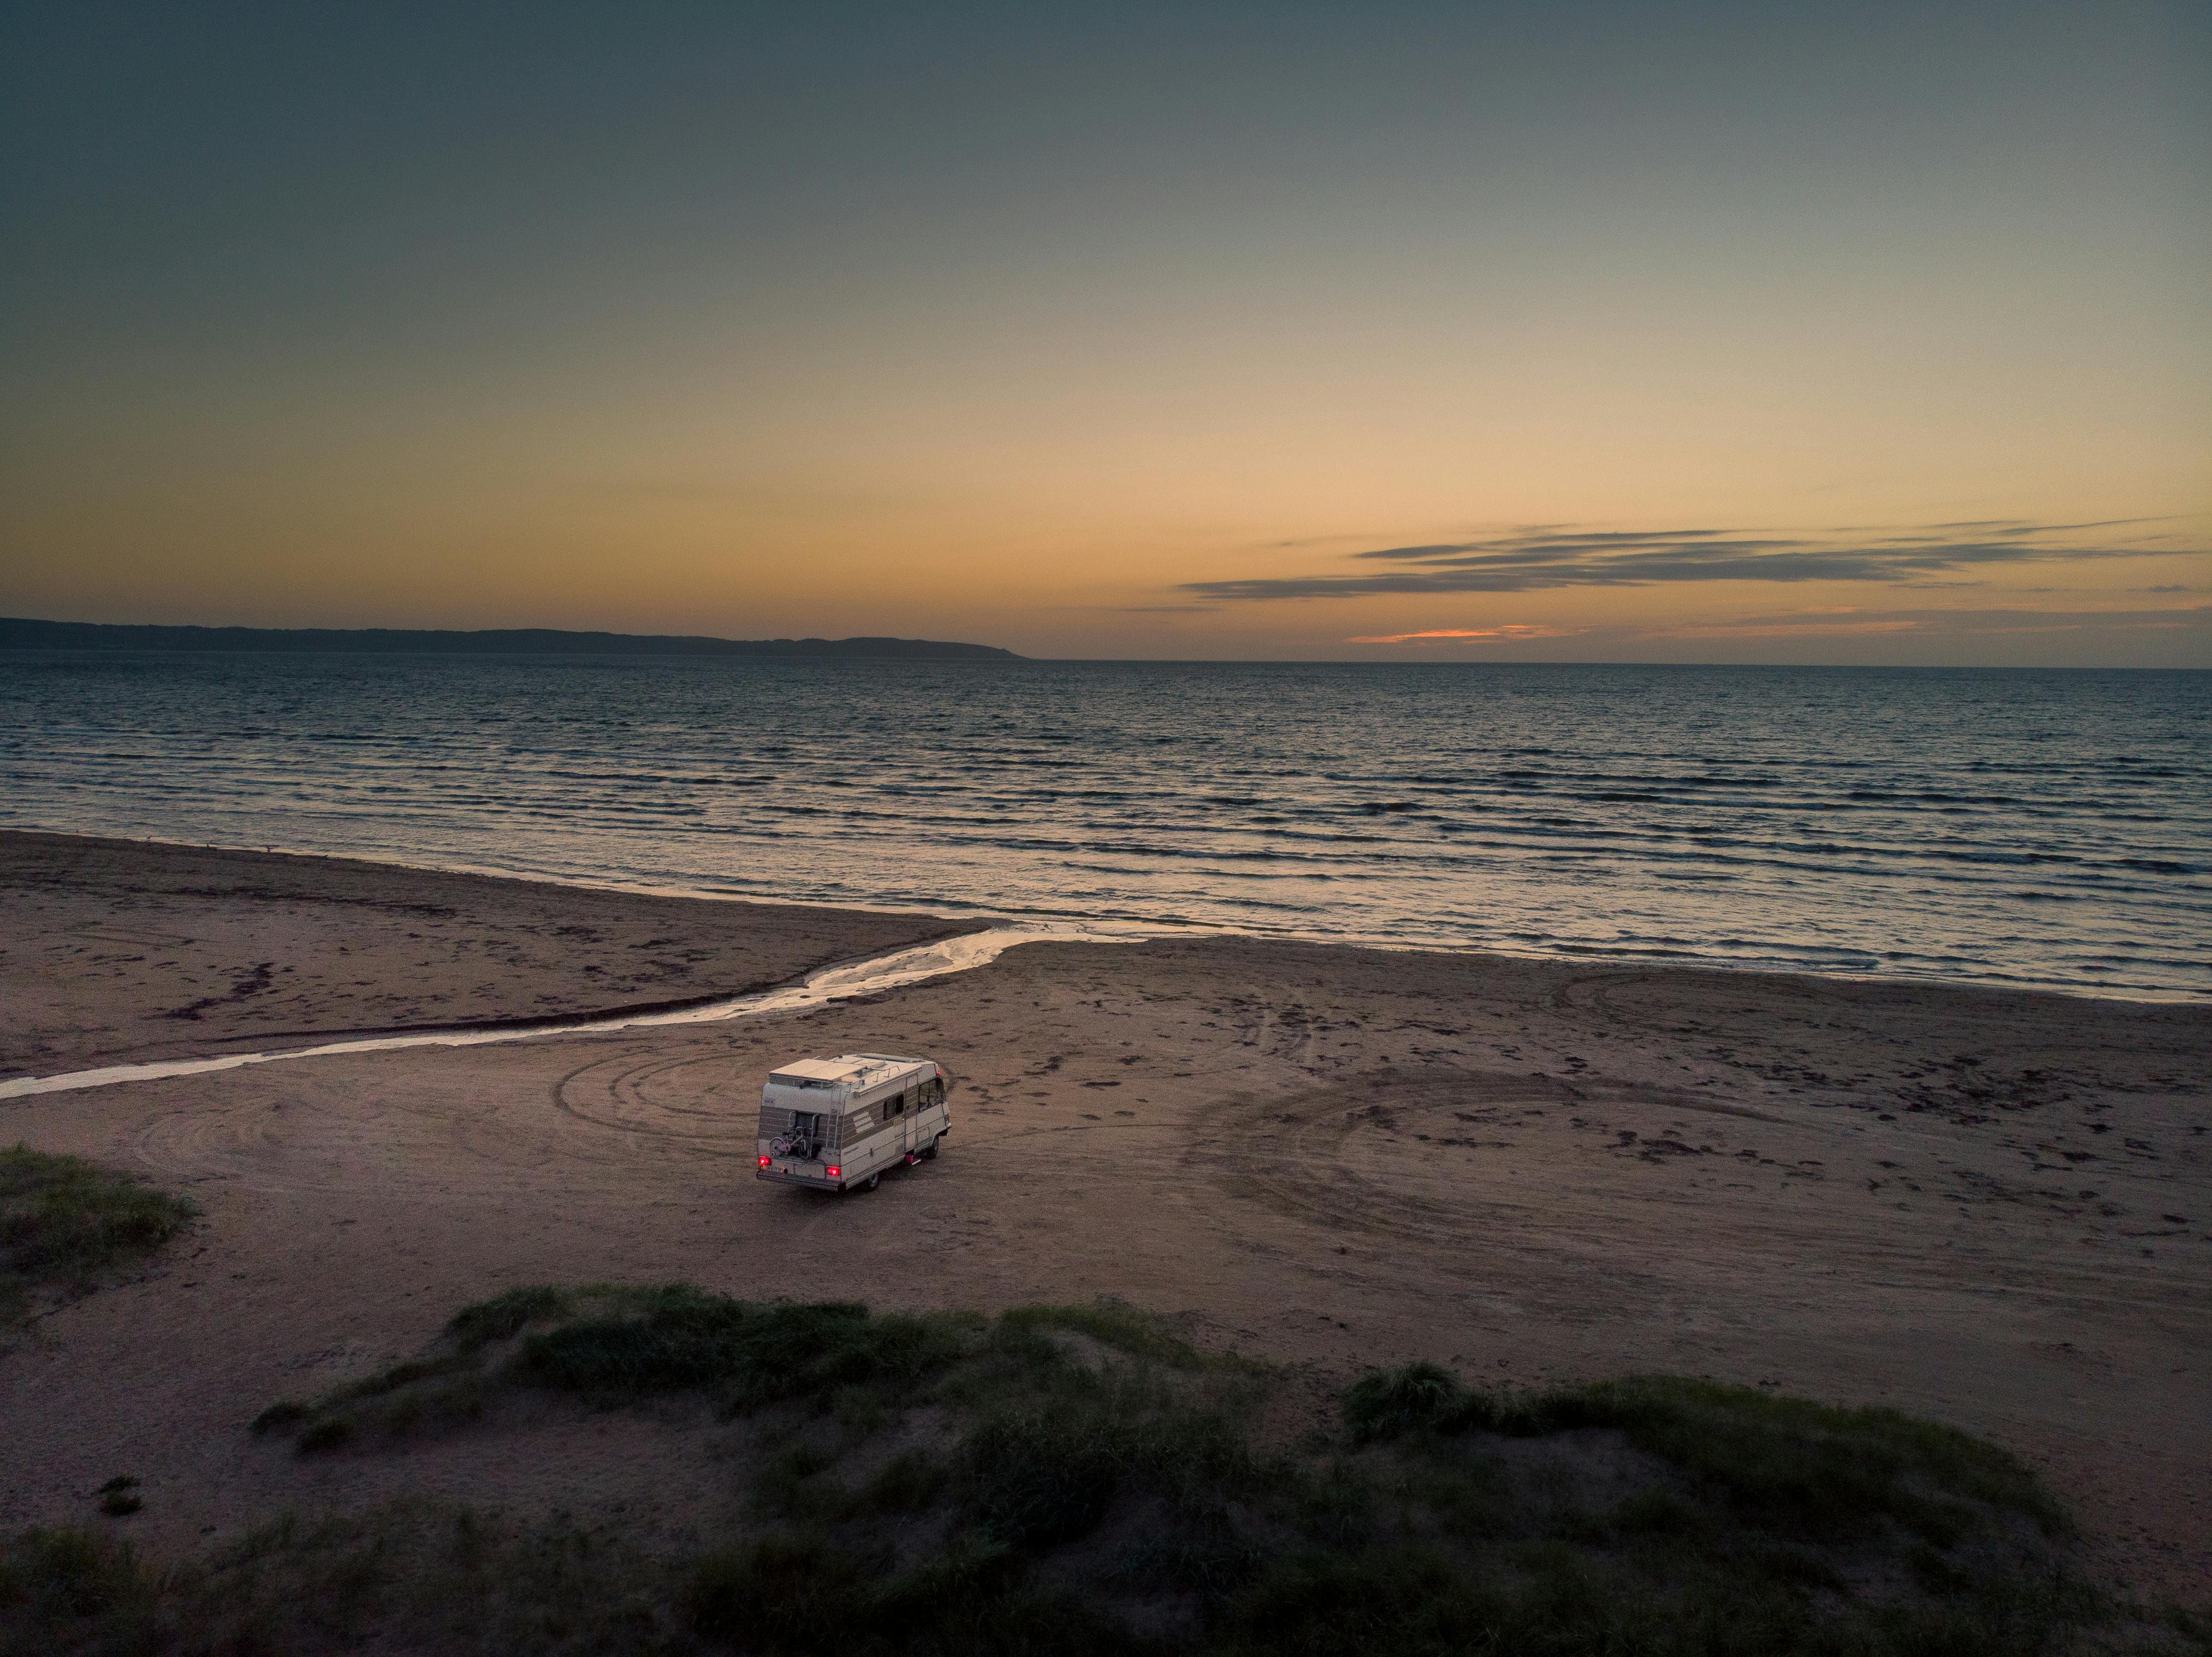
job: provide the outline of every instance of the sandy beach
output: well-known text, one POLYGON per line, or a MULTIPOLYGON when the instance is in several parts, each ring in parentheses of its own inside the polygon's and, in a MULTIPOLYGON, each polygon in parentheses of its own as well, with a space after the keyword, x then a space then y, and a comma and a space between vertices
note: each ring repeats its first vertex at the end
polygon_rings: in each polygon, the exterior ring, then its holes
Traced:
POLYGON ((584 1014, 678 1007, 763 990, 823 966, 975 929, 975 923, 811 907, 660 898, 315 857, 7 832, 0 846, 0 1077, 436 1027, 542 1022, 584 1014))
MULTIPOLYGON (((302 1459, 246 1430, 258 1410, 417 1352, 457 1307, 519 1283, 683 1279, 742 1296, 857 1295, 877 1306, 979 1307, 1111 1295, 1186 1319, 1200 1342, 1311 1366, 1316 1395, 1363 1366, 1425 1355, 1515 1381, 1664 1370, 1921 1413, 1987 1436, 2029 1459, 2075 1509, 2112 1569, 2146 1591, 2201 1600, 2212 1573, 2212 1008, 1982 990, 1212 938, 1018 947, 987 967, 819 1011, 725 1025, 313 1059, 0 1103, 0 1141, 96 1157, 192 1196, 204 1220, 140 1276, 65 1307, 0 1361, 0 1526, 83 1520, 99 1483, 121 1471, 143 1481, 141 1541, 178 1550, 283 1508, 337 1508, 410 1489, 619 1517, 644 1535, 690 1536, 712 1516, 719 1428, 685 1410, 586 1415, 550 1404, 415 1449, 302 1459), (945 1154, 842 1200, 756 1183, 750 1165, 759 1082, 779 1059, 859 1050, 928 1054, 957 1076, 945 1154)), ((727 996, 963 928, 927 917, 642 897, 323 860, 16 834, 0 836, 0 1075, 19 1075, 345 1033, 555 1015, 727 996)))

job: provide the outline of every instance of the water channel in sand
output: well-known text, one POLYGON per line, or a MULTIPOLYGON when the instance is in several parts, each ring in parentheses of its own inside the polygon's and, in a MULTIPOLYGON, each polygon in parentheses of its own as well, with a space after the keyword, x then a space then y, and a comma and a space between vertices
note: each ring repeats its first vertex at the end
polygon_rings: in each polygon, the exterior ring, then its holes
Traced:
POLYGON ((1038 941, 1128 942, 1152 934, 1145 929, 1104 929, 1073 924, 1025 923, 995 927, 821 970, 799 984, 716 1002, 667 1009, 494 1027, 451 1027, 356 1039, 296 1048, 106 1067, 44 1076, 0 1080, 0 1101, 137 1081, 201 1075, 283 1061, 422 1047, 483 1045, 672 1026, 707 1024, 807 1009, 981 967, 1016 945, 1038 941))

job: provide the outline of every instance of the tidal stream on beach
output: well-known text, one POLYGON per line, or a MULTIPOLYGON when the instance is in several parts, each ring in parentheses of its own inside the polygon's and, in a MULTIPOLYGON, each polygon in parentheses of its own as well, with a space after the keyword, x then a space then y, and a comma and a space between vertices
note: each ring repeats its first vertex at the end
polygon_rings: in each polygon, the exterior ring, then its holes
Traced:
POLYGON ((2152 997, 2212 996, 2212 673, 1347 664, 1001 663, 15 651, 0 657, 0 825, 343 856, 678 892, 1363 942, 2008 984, 2152 997))
POLYGON ((1030 925, 997 928, 957 935, 811 973, 804 982, 759 993, 649 1011, 542 1021, 505 1020, 492 1025, 451 1026, 204 1057, 111 1065, 84 1070, 0 1079, 0 1102, 34 1095, 216 1072, 277 1062, 424 1047, 461 1047, 728 1021, 822 1007, 982 966, 1017 944, 1042 941, 1113 941, 1117 936, 1072 926, 1030 925))

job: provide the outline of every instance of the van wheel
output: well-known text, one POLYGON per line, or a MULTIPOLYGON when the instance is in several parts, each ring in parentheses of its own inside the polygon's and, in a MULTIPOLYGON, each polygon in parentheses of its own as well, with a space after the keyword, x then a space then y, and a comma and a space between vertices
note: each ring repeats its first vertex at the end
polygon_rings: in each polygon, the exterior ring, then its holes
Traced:
POLYGON ((879 1187, 882 1176, 878 1173, 870 1176, 865 1183, 865 1189, 872 1192, 879 1187))
POLYGON ((941 1133, 924 1148, 921 1154, 926 1159, 935 1159, 939 1154, 944 1136, 941 1133))

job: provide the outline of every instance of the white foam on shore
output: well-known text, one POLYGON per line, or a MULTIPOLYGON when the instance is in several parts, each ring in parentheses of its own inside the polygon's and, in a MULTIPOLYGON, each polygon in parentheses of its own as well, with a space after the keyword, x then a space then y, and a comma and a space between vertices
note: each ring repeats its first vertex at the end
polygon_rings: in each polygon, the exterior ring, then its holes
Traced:
POLYGON ((0 1080, 0 1101, 146 1081, 197 1075, 278 1062, 416 1048, 488 1045, 649 1028, 714 1023, 809 1009, 983 966, 1018 944, 1042 941, 1115 942, 1136 941, 1150 934, 1139 929, 1103 929, 1082 925, 1018 924, 988 929, 824 970, 796 985, 679 1009, 486 1030, 461 1028, 356 1039, 293 1049, 114 1066, 44 1076, 0 1080))

